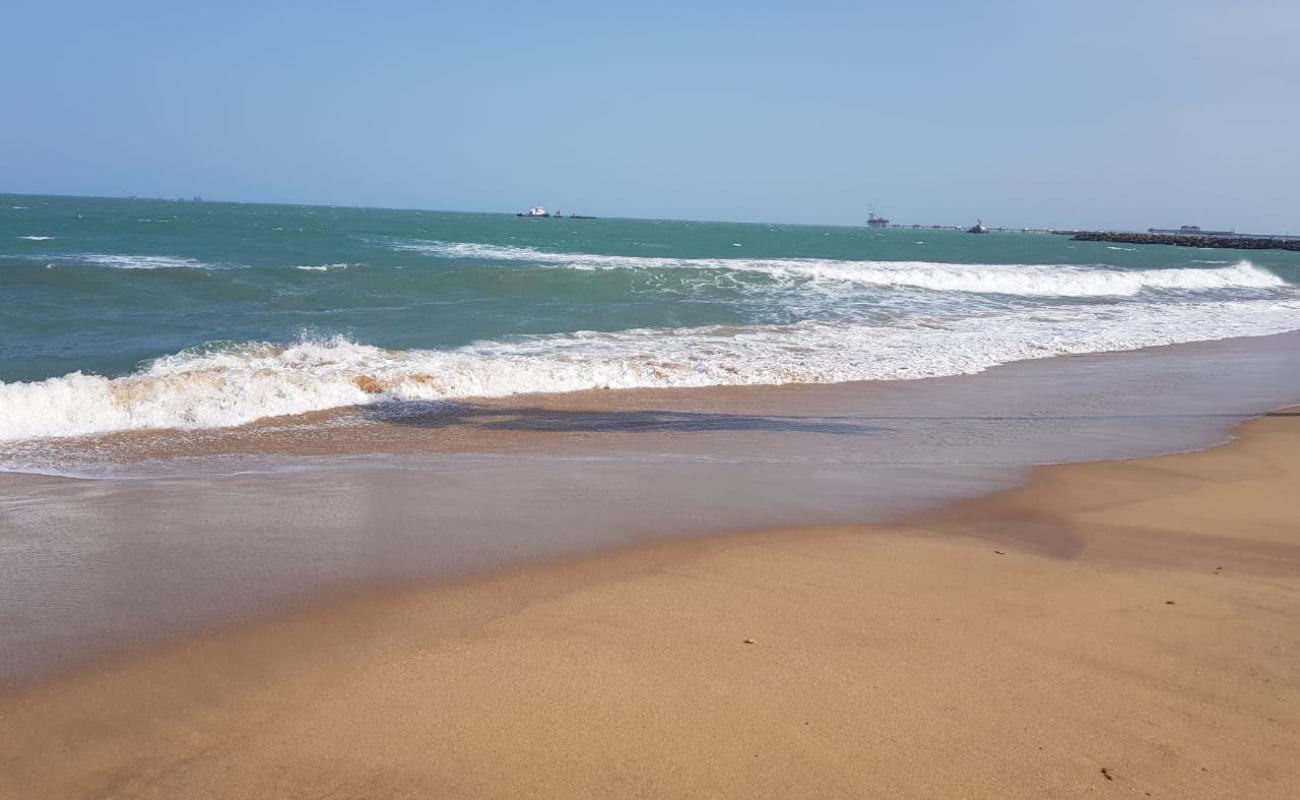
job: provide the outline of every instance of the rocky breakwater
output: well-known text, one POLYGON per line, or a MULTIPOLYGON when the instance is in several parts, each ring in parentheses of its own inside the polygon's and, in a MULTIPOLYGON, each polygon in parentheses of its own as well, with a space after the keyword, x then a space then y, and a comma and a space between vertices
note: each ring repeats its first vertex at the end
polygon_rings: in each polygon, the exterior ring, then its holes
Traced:
POLYGON ((1078 241, 1092 241, 1118 243, 1170 245, 1205 248, 1248 249, 1276 249, 1300 251, 1300 238, 1291 238, 1256 236, 1188 234, 1105 232, 1107 231, 1091 232, 1073 232, 1072 239, 1078 241))

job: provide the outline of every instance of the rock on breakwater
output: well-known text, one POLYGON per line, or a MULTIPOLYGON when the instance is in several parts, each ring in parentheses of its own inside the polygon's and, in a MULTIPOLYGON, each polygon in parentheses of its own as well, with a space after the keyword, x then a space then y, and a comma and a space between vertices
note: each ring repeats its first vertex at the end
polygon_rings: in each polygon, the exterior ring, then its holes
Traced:
POLYGON ((1092 232, 1074 232, 1072 239, 1076 241, 1091 241, 1121 243, 1171 245, 1193 247, 1239 249, 1276 249, 1300 251, 1300 238, 1291 238, 1252 236, 1235 236, 1192 234, 1133 233, 1100 231, 1092 232))

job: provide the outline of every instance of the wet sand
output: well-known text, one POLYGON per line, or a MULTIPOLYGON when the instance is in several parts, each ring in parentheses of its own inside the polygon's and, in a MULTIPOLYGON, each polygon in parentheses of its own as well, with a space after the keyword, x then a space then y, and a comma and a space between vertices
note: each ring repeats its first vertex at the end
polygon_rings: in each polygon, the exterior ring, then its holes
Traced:
POLYGON ((1199 453, 1035 469, 1026 485, 889 526, 804 529, 664 542, 608 555, 516 569, 490 578, 428 588, 372 593, 276 620, 244 625, 0 698, 0 797, 31 797, 1046 797, 1291 798, 1300 782, 1300 631, 1300 513, 1292 495, 1300 480, 1300 411, 1248 422, 1230 445, 1199 453))
POLYGON ((1300 334, 1010 364, 974 376, 884 383, 651 392, 600 392, 475 403, 395 418, 370 409, 197 434, 157 433, 92 444, 114 454, 117 478, 86 480, 34 475, 0 474, 0 692, 251 619, 265 619, 357 593, 486 575, 530 564, 610 552, 652 541, 768 529, 886 522, 1013 486, 1036 464, 1141 456, 1213 445, 1241 420, 1300 399, 1300 334))

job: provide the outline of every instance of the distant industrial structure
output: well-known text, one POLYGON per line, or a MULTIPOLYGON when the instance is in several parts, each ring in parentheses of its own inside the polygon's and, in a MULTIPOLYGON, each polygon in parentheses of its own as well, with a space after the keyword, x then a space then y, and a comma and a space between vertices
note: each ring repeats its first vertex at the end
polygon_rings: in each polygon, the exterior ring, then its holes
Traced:
POLYGON ((946 230, 962 232, 978 232, 982 233, 991 232, 1035 234, 1066 233, 1068 232, 1048 229, 996 227, 988 227, 978 220, 975 226, 962 225, 922 224, 896 224, 872 212, 867 221, 867 225, 872 228, 904 229, 913 230, 946 230))
POLYGON ((1289 235, 1238 233, 1233 230, 1205 230, 1196 225, 1184 225, 1176 229, 1150 228, 1145 232, 1097 231, 1078 229, 1059 229, 991 227, 979 222, 973 227, 949 225, 895 224, 876 214, 873 208, 866 223, 872 228, 907 229, 915 231, 926 230, 944 230, 974 233, 996 232, 1000 233, 1049 234, 1069 236, 1078 241, 1090 241, 1141 244, 1152 244, 1239 249, 1277 249, 1300 251, 1300 236, 1289 235))
POLYGON ((1148 228, 1146 232, 1154 234, 1187 235, 1216 236, 1232 236, 1237 235, 1234 230, 1220 231, 1210 231, 1202 230, 1198 225, 1184 225, 1177 229, 1168 229, 1148 228))

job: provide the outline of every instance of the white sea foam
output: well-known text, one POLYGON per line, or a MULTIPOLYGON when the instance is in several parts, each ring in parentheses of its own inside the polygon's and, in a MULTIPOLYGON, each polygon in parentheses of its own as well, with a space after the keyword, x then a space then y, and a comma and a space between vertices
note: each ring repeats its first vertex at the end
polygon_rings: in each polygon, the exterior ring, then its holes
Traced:
POLYGON ((323 272, 338 270, 346 270, 350 265, 347 263, 333 263, 335 264, 313 265, 299 265, 295 267, 298 271, 323 272))
POLYGON ((777 281, 833 282, 884 287, 908 287, 935 291, 1049 297, 1130 297, 1150 290, 1183 291, 1278 288, 1288 285, 1282 278, 1245 260, 1228 267, 1216 269, 1190 268, 1127 270, 1090 266, 1056 265, 963 264, 914 261, 854 261, 819 259, 690 259, 547 252, 531 248, 451 242, 406 242, 393 245, 395 250, 420 252, 441 257, 523 262, 574 269, 668 270, 673 269, 714 270, 761 274, 777 281))
POLYGON ((854 380, 900 379, 973 373, 1001 363, 1073 353, 1115 351, 1182 342, 1268 334, 1300 329, 1300 301, 1232 301, 1059 306, 1039 308, 1032 314, 1005 312, 955 319, 917 317, 892 325, 807 322, 785 326, 745 326, 586 332, 480 343, 452 350, 388 350, 343 339, 307 339, 291 345, 252 344, 186 351, 160 359, 138 373, 114 379, 77 373, 35 382, 0 383, 0 441, 151 428, 203 428, 233 426, 268 417, 389 401, 427 401, 533 392, 564 392, 582 389, 839 382, 854 380))
POLYGON ((83 263, 118 269, 137 269, 142 270, 183 268, 196 269, 207 269, 215 266, 190 258, 154 255, 96 254, 71 254, 58 257, 83 263))
POLYGON ((38 235, 26 235, 17 237, 21 239, 33 241, 45 241, 54 239, 55 237, 50 236, 38 235))

